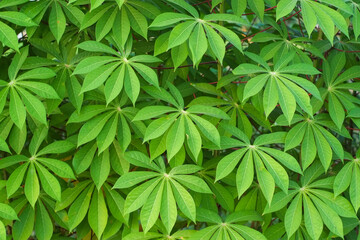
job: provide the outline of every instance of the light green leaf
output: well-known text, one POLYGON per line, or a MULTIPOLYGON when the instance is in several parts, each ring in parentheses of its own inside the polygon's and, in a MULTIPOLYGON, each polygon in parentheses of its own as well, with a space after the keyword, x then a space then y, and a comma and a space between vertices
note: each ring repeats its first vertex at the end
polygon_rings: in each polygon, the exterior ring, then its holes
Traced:
POLYGON ((99 115, 87 122, 83 125, 79 132, 78 141, 78 146, 79 146, 92 140, 96 138, 99 134, 108 120, 115 113, 111 112, 106 112, 106 113, 99 115))
POLYGON ((159 183, 161 179, 157 178, 148 181, 141 185, 135 188, 128 194, 126 198, 124 207, 125 209, 125 213, 130 213, 142 207, 151 193, 159 183))
POLYGON ((68 215, 69 219, 68 224, 70 231, 72 230, 81 223, 81 222, 85 217, 88 211, 92 194, 94 189, 94 185, 93 184, 89 186, 76 198, 76 199, 69 209, 68 215))
POLYGON ((281 18, 289 14, 294 8, 296 6, 297 0, 282 0, 277 4, 276 13, 276 21, 277 21, 281 18))
POLYGON ((149 231, 150 229, 155 223, 158 218, 160 211, 160 210, 162 203, 162 198, 164 186, 164 179, 153 191, 148 198, 147 198, 145 203, 141 210, 140 215, 140 220, 144 228, 145 233, 149 231))
POLYGON ((124 85, 125 91, 128 96, 134 105, 138 97, 140 90, 140 85, 139 80, 134 70, 128 65, 126 65, 125 76, 124 81, 124 85))
POLYGON ((12 87, 10 90, 10 97, 9 110, 11 119, 15 124, 17 127, 21 129, 22 128, 26 118, 26 111, 24 106, 18 94, 14 88, 12 87))
POLYGON ((178 24, 178 25, 174 27, 170 34, 169 39, 168 49, 170 49, 180 45, 186 41, 190 36, 194 27, 195 27, 196 23, 195 21, 186 21, 186 22, 178 24))
POLYGON ((66 25, 66 19, 62 9, 60 5, 56 2, 55 1, 52 5, 52 6, 49 17, 49 27, 54 36, 58 43, 59 43, 60 40, 65 31, 66 25))
POLYGON ((98 191, 99 191, 103 184, 106 180, 107 179, 110 172, 110 166, 109 151, 107 150, 101 154, 97 156, 95 156, 91 164, 90 171, 91 176, 96 186, 98 191))
POLYGON ((193 18, 187 15, 180 13, 165 12, 157 16, 154 20, 149 27, 149 28, 153 28, 164 27, 169 26, 184 20, 188 20, 193 19, 193 18))
POLYGON ((236 185, 238 194, 238 198, 240 198, 244 193, 251 185, 253 181, 254 177, 254 168, 253 151, 249 150, 244 157, 240 164, 238 169, 236 173, 236 185))
POLYGON ((357 212, 360 206, 360 170, 358 166, 354 166, 353 169, 349 191, 350 199, 353 206, 355 210, 355 212, 357 212))
POLYGON ((119 63, 112 63, 105 65, 98 68, 86 75, 81 89, 81 93, 83 93, 97 88, 105 82, 113 71, 114 71, 117 66, 118 68, 119 63))
POLYGON ((183 145, 185 138, 185 126, 184 117, 185 116, 181 115, 170 128, 166 139, 166 145, 168 160, 170 161, 181 148, 183 145))
POLYGON ((258 153, 254 153, 254 157, 256 173, 258 180, 260 188, 264 196, 268 203, 269 204, 271 204, 275 188, 275 183, 273 178, 269 172, 267 170, 257 154, 258 153))
POLYGON ((17 88, 18 92, 19 92, 29 114, 34 118, 43 124, 47 124, 46 113, 45 107, 44 106, 39 99, 35 97, 24 89, 20 88, 17 88))
POLYGON ((27 176, 25 181, 25 185, 24 189, 25 195, 32 207, 34 207, 39 195, 40 191, 40 186, 36 171, 33 163, 31 163, 29 167, 27 172, 27 176))
POLYGON ((52 238, 53 232, 54 231, 52 222, 50 217, 44 205, 41 201, 39 201, 37 206, 36 207, 36 216, 35 229, 36 235, 39 240, 47 240, 52 238))
POLYGON ((113 141, 115 137, 117 131, 118 119, 119 114, 115 114, 108 120, 99 134, 96 139, 96 140, 98 147, 98 154, 102 153, 102 152, 108 148, 113 141))
POLYGON ((304 195, 303 198, 304 216, 305 226, 310 236, 314 239, 319 239, 320 236, 323 230, 323 222, 321 217, 318 211, 313 204, 308 196, 304 195))
POLYGON ((192 114, 189 114, 190 118, 194 121, 200 130, 205 136, 207 138, 216 145, 219 146, 220 146, 220 136, 218 131, 216 127, 208 121, 196 115, 192 114))
POLYGON ((94 232, 96 235, 98 239, 100 239, 104 231, 107 224, 108 218, 108 212, 105 201, 104 196, 102 191, 96 191, 96 189, 93 193, 88 215, 88 221, 91 228, 94 232))
POLYGON ((135 172, 130 172, 123 175, 116 181, 113 188, 120 188, 120 189, 124 188, 128 188, 133 186, 139 183, 152 178, 159 176, 159 174, 154 172, 140 171, 133 171, 135 172))
POLYGON ((0 40, 4 45, 8 46, 18 52, 19 52, 18 41, 17 36, 14 30, 7 25, 0 21, 0 40))
POLYGON ((35 212, 32 206, 31 205, 27 205, 27 206, 21 214, 19 218, 19 221, 16 221, 13 226, 13 236, 14 240, 27 240, 30 236, 33 231, 34 224, 35 220, 35 212))
POLYGON ((170 179, 174 196, 179 208, 182 212, 187 217, 194 222, 196 221, 196 208, 195 203, 192 197, 185 188, 184 188, 178 183, 177 182, 170 179))
POLYGON ((302 195, 298 194, 292 201, 285 214, 285 228, 288 235, 290 237, 294 234, 299 227, 301 223, 302 219, 302 195))
MULTIPOLYGON (((240 166, 238 171, 242 171, 243 167, 242 165, 246 165, 246 167, 248 163, 249 165, 248 158, 252 158, 252 151, 246 152, 248 150, 245 148, 238 150, 231 153, 227 155, 219 161, 219 162, 216 169, 216 178, 215 182, 225 177, 231 173, 244 155, 246 153, 246 154, 240 166), (245 162, 245 164, 242 163, 245 162)), ((247 184, 242 184, 237 186, 242 186, 246 187, 247 184)), ((237 177, 241 177, 244 175, 238 175, 237 173, 237 177)), ((246 173, 250 173, 249 169, 248 168, 246 173)), ((241 196, 240 191, 239 192, 239 196, 241 196)), ((242 182, 240 179, 239 183, 242 182)))
POLYGON ((47 170, 40 164, 35 164, 41 183, 41 185, 44 190, 47 194, 53 198, 58 201, 61 201, 61 188, 59 183, 57 179, 47 170))
POLYGON ((177 210, 176 203, 172 190, 171 186, 169 181, 166 181, 163 192, 160 210, 160 214, 161 220, 163 223, 169 235, 175 223, 177 218, 177 210))

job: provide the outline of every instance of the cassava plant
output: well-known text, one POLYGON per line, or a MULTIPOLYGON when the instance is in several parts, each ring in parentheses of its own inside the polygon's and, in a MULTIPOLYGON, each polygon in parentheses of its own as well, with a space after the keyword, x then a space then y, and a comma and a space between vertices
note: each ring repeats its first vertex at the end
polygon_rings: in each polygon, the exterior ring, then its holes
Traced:
POLYGON ((360 176, 360 0, 0 0, 0 240, 51 240, 83 239, 164 240, 168 239, 205 240, 301 240, 336 239, 359 240, 360 176))

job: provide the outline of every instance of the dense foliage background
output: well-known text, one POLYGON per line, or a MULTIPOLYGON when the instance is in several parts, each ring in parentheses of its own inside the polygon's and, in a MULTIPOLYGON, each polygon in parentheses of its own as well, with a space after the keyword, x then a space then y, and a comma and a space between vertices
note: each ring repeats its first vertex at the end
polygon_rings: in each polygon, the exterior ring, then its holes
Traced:
POLYGON ((359 130, 360 126, 360 66, 359 62, 360 8, 359 0, 109 0, 0 0, 0 170, 0 239, 62 239, 182 239, 201 240, 322 239, 359 239, 360 173, 359 130))

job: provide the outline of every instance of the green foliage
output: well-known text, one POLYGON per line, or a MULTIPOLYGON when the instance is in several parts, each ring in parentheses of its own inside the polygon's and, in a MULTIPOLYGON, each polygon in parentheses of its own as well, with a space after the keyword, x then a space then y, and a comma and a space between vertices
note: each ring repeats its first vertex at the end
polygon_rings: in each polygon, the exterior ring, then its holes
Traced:
POLYGON ((0 168, 2 172, 0 182, 0 240, 105 239, 143 240, 148 239, 228 240, 325 239, 359 239, 360 177, 360 149, 359 145, 360 117, 360 46, 360 0, 62 0, 0 0, 0 168))

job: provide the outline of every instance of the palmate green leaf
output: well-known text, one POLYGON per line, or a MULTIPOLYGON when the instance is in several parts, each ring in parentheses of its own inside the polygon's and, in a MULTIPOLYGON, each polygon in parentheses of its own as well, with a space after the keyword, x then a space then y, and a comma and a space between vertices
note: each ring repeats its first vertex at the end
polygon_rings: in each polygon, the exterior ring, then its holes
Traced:
POLYGON ((298 194, 291 202, 286 212, 284 221, 285 225, 286 233, 287 231, 288 236, 292 236, 299 227, 301 223, 302 217, 302 195, 298 194))
MULTIPOLYGON (((174 66, 174 70, 175 70, 184 63, 188 56, 189 55, 188 44, 185 42, 186 43, 182 43, 182 44, 171 49, 171 55, 174 66)), ((163 50, 166 51, 166 49, 163 50)))
POLYGON ((334 193, 335 197, 337 196, 346 190, 349 186, 351 182, 353 167, 357 167, 352 164, 354 163, 348 163, 344 165, 335 178, 334 185, 334 193))
POLYGON ((78 150, 74 156, 72 163, 73 166, 76 173, 79 174, 85 171, 90 165, 92 161, 94 156, 97 149, 97 147, 96 143, 93 143, 91 142, 86 144, 79 150, 78 150))
POLYGON ((189 117, 194 121, 201 132, 202 133, 206 136, 205 137, 215 144, 215 145, 220 146, 220 136, 218 131, 215 126, 211 124, 211 123, 196 115, 192 114, 190 114, 189 117))
POLYGON ((43 158, 36 158, 36 159, 60 177, 65 178, 75 179, 75 177, 71 168, 68 164, 63 161, 55 159, 43 158))
POLYGON ((58 43, 65 31, 66 25, 66 19, 63 11, 59 3, 54 2, 52 5, 52 6, 49 17, 49 27, 51 31, 55 37, 58 43))
POLYGON ((267 74, 261 74, 253 78, 247 83, 245 87, 244 92, 243 100, 247 99, 252 96, 258 93, 263 88, 267 81, 269 77, 269 75, 267 74))
POLYGON ((116 181, 113 188, 128 188, 133 186, 139 183, 152 178, 159 176, 159 174, 158 173, 142 171, 137 171, 135 172, 130 172, 123 175, 116 181))
POLYGON ((7 181, 6 184, 7 197, 9 197, 15 193, 19 188, 21 184, 22 183, 26 172, 28 168, 29 163, 25 163, 15 169, 10 176, 7 181))
POLYGON ((185 131, 186 141, 192 154, 195 158, 197 161, 200 151, 201 151, 202 141, 201 136, 199 132, 194 124, 189 118, 188 116, 185 116, 185 131))
POLYGON ((280 106, 283 112, 289 123, 289 125, 293 117, 296 107, 296 101, 294 96, 285 86, 281 81, 277 80, 276 82, 278 87, 278 93, 280 106))
POLYGON ((1 41, 4 45, 8 46, 18 52, 19 52, 18 41, 15 31, 6 24, 0 21, 0 43, 1 41))
POLYGON ((18 220, 18 218, 16 213, 12 207, 6 204, 2 203, 0 203, 0 217, 5 219, 12 220, 18 220))
POLYGON ((29 81, 20 81, 16 83, 16 84, 29 90, 33 92, 37 95, 48 99, 59 99, 59 97, 57 93, 52 86, 45 83, 29 81))
POLYGON ((181 115, 170 128, 166 139, 166 146, 168 158, 169 161, 173 158, 175 154, 179 151, 183 144, 185 139, 185 122, 184 117, 185 116, 181 115))
POLYGON ((95 156, 91 164, 90 171, 91 176, 96 186, 98 191, 99 191, 103 184, 106 180, 107 179, 110 172, 110 166, 109 151, 107 150, 101 154, 97 156, 95 156))
POLYGON ((97 144, 98 148, 98 154, 102 153, 104 150, 108 148, 113 141, 115 137, 117 131, 118 119, 119 115, 117 114, 116 114, 113 116, 108 120, 99 134, 96 139, 97 144))
POLYGON ((97 41, 101 41, 111 30, 114 24, 116 17, 118 13, 118 9, 116 8, 112 9, 111 9, 105 14, 100 18, 96 25, 95 31, 96 39, 97 41), (109 17, 107 13, 111 14, 110 15, 109 17))
POLYGON ((267 169, 274 179, 277 186, 278 186, 286 193, 287 193, 289 184, 289 177, 287 173, 283 167, 270 156, 265 153, 258 151, 257 153, 261 158, 267 169))
POLYGON ((17 77, 16 80, 18 81, 30 79, 47 79, 55 76, 56 75, 54 71, 48 68, 42 67, 34 69, 33 69, 26 72, 17 77))
POLYGON ((184 187, 183 187, 178 183, 176 181, 170 180, 171 182, 172 189, 177 203, 179 208, 182 212, 187 217, 194 222, 196 221, 196 208, 195 203, 192 197, 184 187))
POLYGON ((287 134, 286 136, 285 143, 285 151, 286 151, 295 147, 299 145, 304 137, 307 127, 306 123, 304 122, 299 124, 298 124, 292 128, 290 130, 287 134))
POLYGON ((284 0, 280 0, 278 4, 276 10, 276 20, 278 20, 283 17, 289 14, 294 8, 296 6, 297 0, 289 0, 291 1, 284 0))
POLYGON ((131 66, 127 64, 126 66, 124 82, 124 88, 126 93, 132 102, 134 106, 139 95, 140 89, 140 85, 139 80, 135 72, 131 66))
POLYGON ((59 183, 57 179, 47 170, 40 164, 35 164, 38 175, 40 179, 41 185, 44 190, 47 194, 53 198, 58 201, 61 201, 61 188, 59 183))
POLYGON ((328 104, 330 117, 331 117, 338 128, 341 129, 343 122, 345 118, 345 113, 341 104, 338 98, 335 94, 331 94, 331 92, 328 96, 328 104))
POLYGON ((189 47, 192 58, 194 65, 197 65, 200 61, 202 57, 205 53, 208 47, 208 43, 206 39, 206 37, 203 26, 199 22, 195 27, 189 38, 189 47))
POLYGON ((105 64, 118 60, 119 60, 119 58, 108 56, 92 56, 94 57, 90 57, 86 58, 80 62, 78 64, 73 72, 73 74, 86 74, 105 64))
POLYGON ((98 87, 104 83, 119 64, 120 63, 111 63, 106 65, 105 65, 98 68, 86 75, 80 93, 83 93, 94 89, 98 87))
POLYGON ((81 25, 80 30, 84 30, 98 21, 112 5, 113 4, 106 4, 106 3, 91 11, 85 14, 84 18, 83 16, 83 20, 81 23, 81 25))
POLYGON ((91 200, 91 201, 88 214, 88 218, 89 224, 91 228, 95 233, 98 238, 101 238, 107 224, 108 218, 108 212, 105 201, 104 196, 102 191, 98 191, 94 190, 91 200))
POLYGON ((248 151, 242 160, 236 173, 236 185, 239 199, 242 196, 246 190, 250 187, 253 181, 254 177, 254 166, 253 153, 252 151, 248 151))
POLYGON ((302 165, 304 170, 314 161, 317 151, 316 152, 316 147, 314 135, 313 131, 311 127, 312 126, 307 126, 307 128, 304 137, 301 147, 302 159, 302 165))
POLYGON ((0 18, 4 19, 17 25, 25 26, 27 27, 36 26, 37 24, 32 21, 26 14, 20 12, 10 11, 4 11, 0 13, 0 18))
POLYGON ((42 201, 39 201, 36 207, 36 216, 35 229, 36 235, 39 239, 40 240, 51 239, 51 238, 53 234, 53 225, 50 217, 42 201))
POLYGON ((146 18, 138 11, 134 8, 127 4, 126 7, 127 12, 129 19, 129 20, 131 23, 131 28, 136 32, 146 39, 147 39, 147 34, 148 24, 146 18))
POLYGON ((219 36, 213 28, 208 26, 209 25, 204 25, 206 32, 206 33, 211 50, 213 51, 218 60, 219 60, 221 64, 225 55, 225 50, 226 52, 225 45, 223 39, 219 36))
POLYGON ((92 194, 94 189, 94 185, 90 185, 79 195, 69 209, 68 215, 69 219, 68 225, 70 230, 74 229, 77 225, 78 226, 85 217, 88 211, 92 194))
POLYGON ((314 239, 319 239, 323 229, 323 222, 321 217, 318 211, 308 196, 304 195, 303 198, 304 216, 305 226, 310 236, 314 239))
MULTIPOLYGON (((107 53, 112 55, 119 56, 119 54, 117 51, 110 47, 102 43, 94 41, 85 41, 76 46, 83 50, 93 52, 100 52, 107 53)), ((84 20, 85 22, 85 17, 84 20)))
POLYGON ((121 195, 116 191, 111 189, 109 185, 105 183, 104 185, 105 187, 105 191, 106 197, 105 197, 110 213, 118 220, 122 222, 127 223, 128 221, 128 215, 125 215, 124 212, 124 202, 125 202, 121 195))
POLYGON ((193 18, 187 15, 180 13, 175 13, 167 12, 161 14, 156 17, 149 27, 150 28, 156 28, 169 26, 184 20, 188 20, 193 19, 193 18))
POLYGON ((0 140, 0 151, 2 151, 10 153, 10 150, 6 142, 1 137, 0 140))
MULTIPOLYGON (((242 163, 244 162, 247 163, 249 157, 250 158, 252 159, 252 153, 251 151, 245 152, 248 150, 244 148, 239 150, 238 150, 231 153, 220 160, 217 166, 216 174, 216 178, 215 182, 225 177, 232 172, 240 160, 244 155, 246 153, 246 154, 243 160, 242 163)), ((248 184, 240 184, 237 186, 244 186, 244 187, 248 184)), ((237 173, 237 176, 244 176, 245 172, 244 171, 244 175, 238 175, 237 173)), ((242 169, 241 163, 239 169, 242 169)), ((246 173, 250 173, 248 170, 246 173)))
POLYGON ((152 179, 139 186, 135 188, 128 194, 126 198, 124 207, 125 209, 125 213, 130 213, 138 209, 143 206, 149 196, 154 189, 159 183, 161 179, 152 179))
MULTIPOLYGON (((136 62, 131 62, 130 64, 148 83, 157 87, 159 87, 159 85, 157 75, 152 69, 143 64, 135 63, 136 62)), ((129 60, 132 60, 136 57, 133 58, 129 60)))
POLYGON ((27 205, 26 207, 19 217, 19 221, 15 221, 13 228, 13 236, 14 240, 24 240, 28 239, 33 231, 34 221, 35 223, 35 211, 31 205, 27 205))
POLYGON ((35 97, 24 89, 20 88, 16 88, 19 93, 26 107, 26 109, 31 116, 43 124, 47 124, 46 115, 46 111, 43 105, 39 99, 35 97))
POLYGON ((147 199, 144 205, 141 210, 140 215, 140 220, 142 224, 144 227, 144 231, 145 233, 149 231, 150 229, 155 223, 158 218, 158 214, 159 215, 162 202, 161 203, 163 193, 164 185, 164 181, 162 181, 153 191, 147 199))
POLYGON ((94 118, 89 121, 80 129, 78 139, 78 146, 79 146, 85 143, 89 142, 97 137, 100 133, 106 123, 114 113, 112 112, 107 112, 94 118))
POLYGON ((180 24, 174 27, 174 28, 171 32, 169 38, 168 49, 170 49, 180 45, 186 41, 190 36, 196 24, 196 22, 194 21, 187 21, 185 22, 180 24))
POLYGON ((356 212, 357 212, 360 206, 360 195, 359 184, 360 174, 360 170, 358 166, 355 166, 353 169, 349 191, 350 199, 353 206, 356 212))
POLYGON ((241 64, 233 70, 233 74, 238 75, 242 75, 247 74, 258 73, 265 72, 267 71, 263 68, 253 64, 252 64, 245 63, 241 64))
POLYGON ((58 212, 59 211, 69 206, 82 192, 89 184, 91 181, 92 180, 87 180, 81 182, 74 187, 72 188, 68 188, 64 191, 62 193, 62 201, 60 202, 56 202, 54 210, 58 212))
POLYGON ((176 203, 172 190, 171 186, 169 181, 166 181, 164 186, 164 190, 162 196, 160 211, 160 216, 163 223, 168 233, 170 233, 176 221, 177 215, 177 210, 176 203))
POLYGON ((149 119, 157 117, 166 113, 177 111, 177 109, 167 106, 148 106, 139 110, 138 112, 133 119, 133 121, 137 121, 149 119))
POLYGON ((26 111, 24 106, 16 90, 12 87, 10 90, 10 99, 9 108, 10 116, 12 120, 18 128, 22 128, 26 118, 26 111))
POLYGON ((316 144, 317 150, 318 155, 323 166, 326 171, 329 167, 332 159, 332 152, 331 148, 329 144, 321 132, 316 129, 314 129, 314 136, 316 144))
POLYGON ((166 116, 153 121, 153 122, 150 123, 146 130, 144 138, 144 142, 158 137, 162 135, 165 131, 169 129, 169 127, 173 124, 179 114, 175 113, 174 114, 170 114, 166 116))
POLYGON ((125 65, 122 65, 114 71, 111 75, 107 81, 105 85, 104 91, 107 104, 108 104, 117 97, 120 93, 123 87, 123 83, 125 74, 125 65))
POLYGON ((210 23, 208 24, 212 26, 216 29, 233 45, 241 52, 243 51, 242 48, 242 44, 240 38, 232 31, 220 25, 214 23, 210 23))
POLYGON ((275 187, 275 183, 273 178, 271 175, 267 170, 257 154, 258 153, 254 153, 254 158, 256 174, 258 179, 260 188, 265 198, 270 205, 272 200, 272 199, 274 192, 275 187))
POLYGON ((343 235, 343 226, 342 222, 340 218, 336 213, 336 212, 319 199, 316 197, 311 197, 311 198, 319 211, 319 212, 324 223, 331 231, 332 232, 338 236, 342 237, 343 235))
POLYGON ((213 192, 210 189, 202 179, 198 177, 190 175, 174 175, 172 178, 176 180, 180 183, 193 191, 201 193, 210 194, 213 192))
POLYGON ((24 189, 25 195, 32 207, 34 207, 39 195, 40 191, 40 186, 38 177, 33 163, 30 163, 30 165, 28 169, 26 178, 25 182, 25 186, 24 189))

